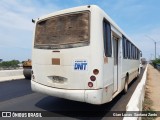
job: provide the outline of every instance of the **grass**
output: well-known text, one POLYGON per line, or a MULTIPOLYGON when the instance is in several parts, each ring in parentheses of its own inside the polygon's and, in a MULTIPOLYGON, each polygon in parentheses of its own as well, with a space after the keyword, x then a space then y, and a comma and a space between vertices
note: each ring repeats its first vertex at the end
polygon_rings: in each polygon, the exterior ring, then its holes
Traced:
MULTIPOLYGON (((143 107, 142 111, 145 112, 156 113, 152 108, 153 104, 152 100, 149 98, 149 94, 151 94, 147 86, 148 86, 148 80, 150 80, 149 75, 147 72, 147 81, 146 85, 145 94, 143 105, 143 107)), ((154 120, 157 118, 155 117, 142 117, 142 120, 154 120)))

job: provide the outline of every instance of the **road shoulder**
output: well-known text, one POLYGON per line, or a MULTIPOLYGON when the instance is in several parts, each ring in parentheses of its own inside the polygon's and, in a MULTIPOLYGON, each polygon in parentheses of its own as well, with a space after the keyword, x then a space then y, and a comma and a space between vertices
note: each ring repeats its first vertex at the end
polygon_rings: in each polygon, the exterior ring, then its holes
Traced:
POLYGON ((26 78, 23 76, 25 75, 17 75, 19 76, 14 76, 4 77, 0 77, 0 82, 10 81, 14 80, 18 80, 26 78))
MULTIPOLYGON (((160 109, 160 101, 159 103, 160 97, 160 72, 153 67, 154 66, 149 65, 148 67, 147 80, 146 90, 148 97, 152 102, 152 104, 151 108, 155 111, 159 111, 160 109)), ((160 120, 160 118, 155 119, 158 120, 160 120)))

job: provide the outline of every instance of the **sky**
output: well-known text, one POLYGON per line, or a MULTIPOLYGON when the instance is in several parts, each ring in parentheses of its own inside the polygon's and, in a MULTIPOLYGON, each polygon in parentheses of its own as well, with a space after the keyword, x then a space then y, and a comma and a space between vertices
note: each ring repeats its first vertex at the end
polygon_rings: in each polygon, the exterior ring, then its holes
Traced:
POLYGON ((160 4, 160 0, 103 0, 0 0, 0 59, 6 60, 10 60, 14 59, 22 61, 24 60, 31 59, 32 44, 34 25, 31 21, 32 19, 60 10, 78 6, 86 5, 90 5, 92 4, 97 5, 105 11, 118 25, 132 40, 142 51, 144 57, 149 60, 154 58, 155 54, 154 51, 155 49, 154 44, 154 40, 157 41, 157 57, 160 56, 160 42, 160 4))

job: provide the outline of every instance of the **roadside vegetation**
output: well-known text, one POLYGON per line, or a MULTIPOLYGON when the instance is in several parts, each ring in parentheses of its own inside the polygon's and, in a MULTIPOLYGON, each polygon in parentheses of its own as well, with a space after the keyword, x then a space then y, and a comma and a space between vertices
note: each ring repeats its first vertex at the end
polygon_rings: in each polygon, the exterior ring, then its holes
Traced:
MULTIPOLYGON (((149 113, 147 112, 151 113, 155 113, 155 111, 151 108, 153 104, 153 103, 148 96, 149 92, 148 91, 145 95, 145 96, 143 104, 143 110, 141 110, 145 113, 149 113)), ((142 117, 142 120, 154 120, 157 118, 155 117, 142 117)))
POLYGON ((19 67, 20 61, 16 60, 12 60, 10 61, 6 61, 0 62, 0 69, 17 69, 15 68, 19 67))
POLYGON ((160 58, 156 58, 158 59, 152 60, 153 67, 154 66, 156 69, 158 64, 159 66, 160 64, 160 58))
MULTIPOLYGON (((150 78, 149 79, 149 75, 147 72, 147 81, 145 91, 145 95, 143 105, 142 111, 145 113, 149 113, 147 112, 152 113, 157 113, 152 109, 153 103, 153 102, 149 97, 150 92, 148 88, 148 81, 150 78)), ((157 118, 155 117, 142 117, 142 120, 154 120, 157 118)))

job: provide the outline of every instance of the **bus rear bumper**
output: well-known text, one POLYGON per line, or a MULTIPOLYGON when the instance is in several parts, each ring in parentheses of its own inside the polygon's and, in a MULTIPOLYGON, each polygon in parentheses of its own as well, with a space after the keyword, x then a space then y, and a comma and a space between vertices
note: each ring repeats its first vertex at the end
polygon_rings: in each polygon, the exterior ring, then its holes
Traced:
POLYGON ((96 90, 75 90, 61 89, 49 87, 38 83, 32 80, 31 81, 31 85, 32 91, 38 92, 46 94, 57 97, 62 98, 63 98, 76 101, 84 102, 92 104, 102 104, 102 91, 103 91, 102 89, 96 90))

